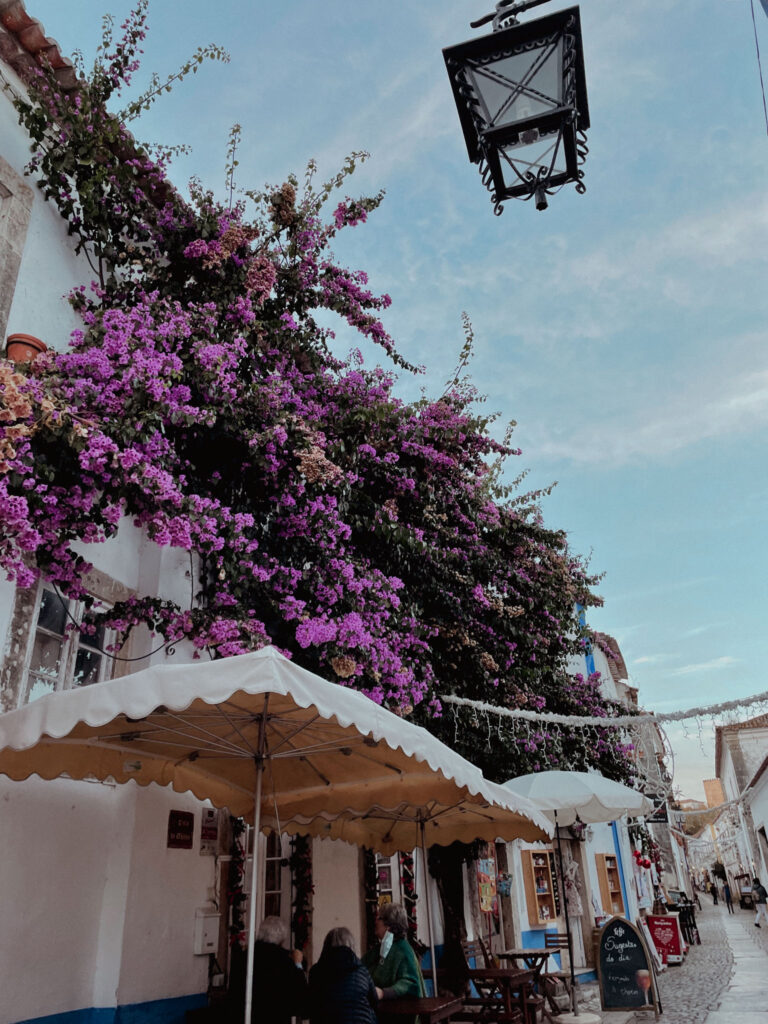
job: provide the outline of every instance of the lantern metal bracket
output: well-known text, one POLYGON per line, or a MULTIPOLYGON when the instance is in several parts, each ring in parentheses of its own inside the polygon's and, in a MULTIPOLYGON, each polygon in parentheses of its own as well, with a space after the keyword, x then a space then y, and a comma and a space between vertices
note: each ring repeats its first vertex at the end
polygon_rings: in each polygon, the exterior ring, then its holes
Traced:
POLYGON ((478 28, 492 21, 492 28, 494 32, 518 23, 517 15, 531 8, 550 2, 550 0, 498 0, 495 12, 489 14, 469 23, 471 28, 478 28))

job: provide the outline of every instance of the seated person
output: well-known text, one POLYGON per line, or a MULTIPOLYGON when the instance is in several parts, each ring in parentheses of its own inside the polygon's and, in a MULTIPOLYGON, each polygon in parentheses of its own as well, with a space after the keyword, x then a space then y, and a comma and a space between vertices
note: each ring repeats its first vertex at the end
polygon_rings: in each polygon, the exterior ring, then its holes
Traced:
POLYGON ((400 904, 386 903, 379 907, 375 924, 375 934, 378 941, 376 946, 363 957, 363 962, 370 972, 376 987, 376 993, 383 1004, 379 1009, 379 1024, 409 1024, 408 1017, 389 1018, 386 1013, 386 1000, 393 998, 417 998, 425 996, 425 988, 419 965, 415 954, 406 937, 408 928, 406 912, 400 904))
POLYGON ((254 947, 253 998, 251 1019, 253 1024, 289 1024, 293 1016, 301 1018, 306 1016, 307 985, 302 966, 302 955, 299 950, 287 951, 284 947, 288 938, 288 928, 282 920, 275 916, 268 916, 261 922, 254 947))
POLYGON ((337 927, 327 933, 320 958, 310 971, 309 980, 309 1013, 311 1024, 377 1024, 376 1010, 378 999, 371 975, 355 953, 353 936, 347 928, 337 927))

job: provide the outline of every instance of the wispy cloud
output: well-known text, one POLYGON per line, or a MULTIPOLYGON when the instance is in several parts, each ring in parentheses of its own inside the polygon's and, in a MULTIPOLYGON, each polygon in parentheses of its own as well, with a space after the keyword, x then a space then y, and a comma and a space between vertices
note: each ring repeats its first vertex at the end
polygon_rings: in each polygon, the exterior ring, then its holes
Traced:
POLYGON ((569 432, 559 435, 551 433, 542 421, 533 432, 536 451, 545 457, 582 463, 615 465, 667 456, 708 440, 744 435, 768 427, 768 368, 729 375, 727 370, 719 374, 714 366, 708 380, 691 383, 684 394, 663 393, 634 400, 634 405, 619 415, 598 418, 582 428, 576 436, 569 432))
POLYGON ((721 627, 723 623, 708 623, 710 624, 705 624, 683 631, 680 635, 682 639, 687 639, 699 636, 715 628, 721 627))
POLYGON ((722 656, 702 663, 690 664, 676 669, 669 673, 672 677, 685 676, 705 672, 718 671, 729 668, 738 663, 738 659, 730 656, 722 656))

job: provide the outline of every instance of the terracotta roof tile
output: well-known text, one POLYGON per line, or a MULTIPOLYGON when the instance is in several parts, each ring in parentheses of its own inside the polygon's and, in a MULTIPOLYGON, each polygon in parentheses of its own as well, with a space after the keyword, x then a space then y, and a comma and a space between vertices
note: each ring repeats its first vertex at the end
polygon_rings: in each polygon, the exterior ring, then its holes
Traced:
POLYGON ((56 40, 46 36, 42 23, 29 15, 22 0, 0 0, 0 24, 6 30, 0 37, 0 57, 24 80, 28 80, 36 67, 48 64, 53 68, 60 87, 66 92, 77 88, 77 78, 72 61, 63 55, 56 40))
POLYGON ((602 649, 606 656, 611 674, 614 682, 626 682, 628 678, 628 673, 626 665, 618 643, 615 638, 607 634, 599 632, 595 632, 594 637, 596 644, 602 649))

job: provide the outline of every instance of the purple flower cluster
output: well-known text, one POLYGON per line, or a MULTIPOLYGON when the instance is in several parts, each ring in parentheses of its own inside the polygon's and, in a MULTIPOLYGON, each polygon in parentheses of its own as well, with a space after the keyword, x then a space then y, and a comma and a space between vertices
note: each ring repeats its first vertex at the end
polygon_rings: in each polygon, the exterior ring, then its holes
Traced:
MULTIPOLYGON (((101 199, 92 180, 64 175, 49 194, 69 220, 100 227, 109 196, 115 249, 126 256, 120 273, 104 275, 91 293, 79 288, 71 297, 84 322, 65 351, 39 357, 24 377, 0 361, 5 386, 0 397, 0 565, 22 586, 43 575, 72 596, 82 596, 88 566, 79 546, 113 537, 126 516, 157 544, 194 553, 200 566, 200 592, 191 609, 141 594, 101 615, 121 634, 141 624, 172 642, 186 637, 197 650, 228 657, 271 643, 308 667, 424 723, 497 776, 574 756, 619 774, 627 753, 608 724, 596 748, 567 750, 542 729, 519 743, 511 737, 486 749, 481 728, 466 724, 459 737, 442 713, 439 694, 453 692, 514 707, 612 716, 595 679, 568 678, 568 658, 580 650, 581 634, 574 608, 594 602, 590 578, 559 532, 545 528, 537 496, 508 491, 497 483, 497 464, 519 451, 494 439, 466 384, 436 399, 406 403, 397 397, 395 376, 379 367, 366 369, 358 352, 345 361, 331 356, 318 312, 332 311, 382 348, 398 366, 407 367, 379 318, 391 300, 370 290, 366 273, 339 267, 328 248, 337 230, 363 222, 382 198, 345 199, 324 223, 321 207, 331 188, 297 194, 295 178, 257 197, 257 214, 247 221, 243 205, 227 209, 194 185, 190 204, 168 190, 162 165, 138 155, 126 187, 121 162, 105 140, 123 132, 85 88, 79 105, 62 99, 43 76, 36 110, 43 119, 57 115, 66 148, 92 128, 104 165, 101 199)), ((35 166, 44 176, 52 166, 45 156, 35 166)))

